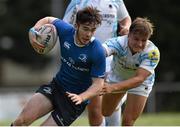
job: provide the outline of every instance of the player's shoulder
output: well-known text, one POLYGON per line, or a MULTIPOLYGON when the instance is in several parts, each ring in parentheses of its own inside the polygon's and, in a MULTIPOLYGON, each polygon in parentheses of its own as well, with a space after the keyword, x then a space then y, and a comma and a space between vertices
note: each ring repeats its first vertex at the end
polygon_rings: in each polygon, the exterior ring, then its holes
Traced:
POLYGON ((100 53, 104 52, 104 49, 101 42, 99 41, 101 40, 99 40, 94 37, 92 37, 91 42, 91 46, 95 53, 100 53))
POLYGON ((93 46, 98 48, 102 48, 102 45, 101 41, 94 37, 92 37, 91 40, 93 46))
POLYGON ((147 58, 153 60, 153 62, 158 63, 160 58, 160 52, 158 48, 154 43, 149 40, 148 39, 147 45, 143 52, 145 53, 143 54, 145 54, 149 57, 147 58))
POLYGON ((56 19, 53 23, 53 26, 54 24, 56 28, 58 33, 61 32, 63 34, 71 33, 75 31, 75 30, 74 26, 68 23, 67 23, 64 21, 60 19, 56 19))
POLYGON ((152 41, 148 40, 147 43, 146 48, 143 50, 146 52, 151 52, 153 50, 157 50, 159 53, 159 49, 158 48, 152 41))
POLYGON ((73 26, 73 25, 66 22, 61 19, 58 19, 58 18, 52 22, 52 24, 59 27, 63 26, 72 28, 73 26))
POLYGON ((129 45, 127 44, 128 42, 128 36, 126 35, 122 36, 115 37, 113 38, 108 40, 109 42, 110 43, 114 43, 112 44, 120 48, 125 48, 129 45))
POLYGON ((106 53, 102 45, 99 41, 95 39, 93 42, 93 46, 91 48, 91 55, 90 53, 92 60, 96 63, 98 61, 104 61, 106 58, 106 53))

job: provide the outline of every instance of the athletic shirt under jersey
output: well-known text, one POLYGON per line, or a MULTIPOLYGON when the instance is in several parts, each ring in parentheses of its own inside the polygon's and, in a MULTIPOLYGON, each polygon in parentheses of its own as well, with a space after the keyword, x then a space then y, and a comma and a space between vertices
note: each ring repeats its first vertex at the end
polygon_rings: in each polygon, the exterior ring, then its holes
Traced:
POLYGON ((124 4, 123 0, 72 0, 68 6, 65 13, 63 20, 69 23, 73 24, 75 21, 75 19, 77 11, 78 10, 83 8, 89 6, 97 7, 98 10, 100 10, 100 14, 102 15, 103 21, 102 19, 102 24, 97 29, 95 33, 95 37, 103 43, 105 40, 113 37, 117 36, 117 24, 119 19, 120 21, 126 17, 130 15, 129 14, 124 4))
POLYGON ((75 33, 76 33, 75 29, 72 25, 68 24, 63 21, 59 19, 58 19, 53 22, 53 24, 56 27, 59 38, 59 39, 61 51, 60 57, 61 55, 61 66, 59 72, 57 73, 55 78, 59 85, 61 85, 65 90, 66 91, 79 94, 80 93, 84 92, 92 83, 92 77, 99 78, 97 77, 103 78, 105 75, 105 55, 104 50, 102 46, 99 41, 98 41, 92 37, 91 41, 89 44, 82 47, 77 46, 77 45, 75 41, 75 33))
POLYGON ((149 39, 146 46, 144 50, 139 53, 137 53, 133 55, 132 54, 128 46, 128 37, 127 35, 119 37, 110 39, 106 41, 103 45, 105 47, 108 54, 109 55, 113 53, 114 51, 113 59, 111 67, 112 67, 112 70, 108 76, 107 79, 109 82, 117 82, 125 80, 135 75, 136 71, 139 67, 143 68, 151 73, 151 74, 143 83, 143 85, 152 86, 154 86, 153 85, 155 78, 155 73, 154 71, 156 67, 158 64, 160 58, 160 54, 158 49, 149 39))

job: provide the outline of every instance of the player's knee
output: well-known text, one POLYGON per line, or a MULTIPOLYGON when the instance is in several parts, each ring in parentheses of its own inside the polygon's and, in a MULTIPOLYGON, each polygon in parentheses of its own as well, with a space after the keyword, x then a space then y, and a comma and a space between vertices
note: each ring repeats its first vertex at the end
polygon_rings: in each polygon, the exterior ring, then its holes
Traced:
POLYGON ((100 111, 92 110, 90 111, 89 112, 89 116, 88 114, 89 118, 89 122, 91 126, 99 126, 102 122, 103 117, 100 111))
POLYGON ((106 117, 111 116, 113 112, 111 111, 106 110, 102 110, 102 115, 106 117))
POLYGON ((89 114, 93 116, 91 117, 95 117, 100 115, 102 113, 98 110, 92 110, 88 112, 90 113, 89 114))

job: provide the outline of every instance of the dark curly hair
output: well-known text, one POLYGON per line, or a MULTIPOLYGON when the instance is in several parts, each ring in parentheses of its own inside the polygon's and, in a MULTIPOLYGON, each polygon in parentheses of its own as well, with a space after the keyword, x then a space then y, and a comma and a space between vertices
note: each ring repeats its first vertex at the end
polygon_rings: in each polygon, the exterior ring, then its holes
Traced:
POLYGON ((98 9, 91 6, 87 7, 86 7, 83 9, 78 11, 76 17, 76 23, 79 24, 90 23, 90 24, 94 23, 96 25, 100 25, 102 20, 102 17, 99 10, 98 9))

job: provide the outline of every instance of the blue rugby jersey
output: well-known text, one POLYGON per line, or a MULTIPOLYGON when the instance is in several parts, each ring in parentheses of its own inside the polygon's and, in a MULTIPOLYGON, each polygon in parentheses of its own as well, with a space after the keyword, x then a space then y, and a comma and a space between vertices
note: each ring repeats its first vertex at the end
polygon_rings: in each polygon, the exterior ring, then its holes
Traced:
POLYGON ((66 91, 79 94, 87 90, 92 83, 92 77, 99 78, 97 77, 104 78, 105 74, 105 53, 103 48, 100 42, 92 37, 91 42, 88 44, 82 47, 77 46, 75 42, 75 33, 76 33, 75 29, 72 25, 68 24, 63 21, 59 19, 58 19, 53 22, 53 24, 56 27, 59 38, 59 39, 61 51, 60 57, 61 55, 61 67, 55 78, 59 85, 61 85, 65 90, 66 91))

